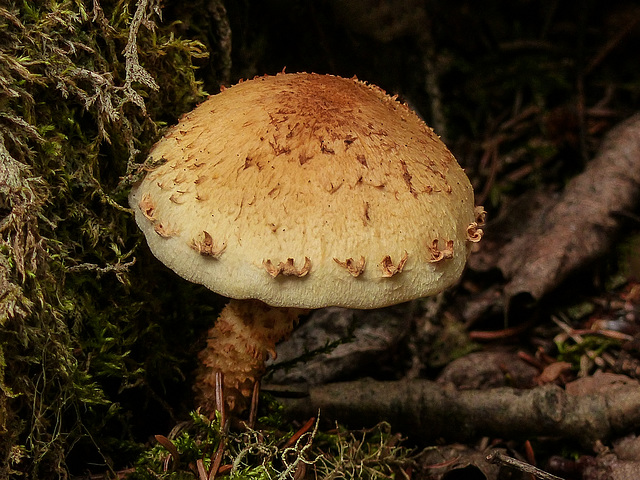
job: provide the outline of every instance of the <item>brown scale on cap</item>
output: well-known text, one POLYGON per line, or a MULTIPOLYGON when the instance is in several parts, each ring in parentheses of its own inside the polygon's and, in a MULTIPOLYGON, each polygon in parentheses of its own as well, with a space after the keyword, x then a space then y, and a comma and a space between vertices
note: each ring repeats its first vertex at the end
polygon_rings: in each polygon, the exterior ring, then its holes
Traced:
POLYGON ((177 236, 178 234, 177 230, 176 230, 166 223, 158 222, 153 225, 153 229, 156 234, 160 237, 165 239, 177 236))
POLYGON ((439 262, 442 260, 452 259, 454 255, 453 247, 454 243, 453 240, 446 240, 446 246, 443 250, 439 249, 438 244, 439 243, 438 239, 434 239, 431 245, 427 246, 431 255, 429 262, 434 263, 439 262))
POLYGON ((484 226, 485 221, 486 217, 486 212, 483 207, 479 206, 474 209, 475 216, 475 220, 467 226, 466 237, 467 241, 471 242, 476 243, 480 241, 482 237, 484 232, 481 227, 484 226))
POLYGON ((153 222, 154 220, 155 205, 154 205, 149 194, 145 194, 138 204, 140 210, 145 217, 149 220, 153 222))
POLYGON ((357 262, 353 258, 349 258, 343 262, 336 258, 332 258, 337 264, 346 269, 351 276, 357 277, 363 273, 365 268, 365 257, 361 256, 357 262))
POLYGON ((266 271, 274 278, 281 274, 285 276, 292 276, 300 278, 305 276, 309 273, 311 266, 310 258, 305 257, 304 263, 302 267, 298 268, 294 267, 294 258, 288 258, 285 262, 281 262, 275 267, 270 259, 263 261, 263 265, 266 271))
POLYGON ((408 259, 408 254, 406 250, 397 265, 394 265, 389 255, 384 257, 380 264, 382 271, 382 277, 388 278, 393 276, 402 272, 406 263, 408 259))
POLYGON ((220 258, 226 247, 226 244, 224 243, 220 246, 215 245, 212 236, 204 230, 198 239, 193 239, 189 246, 202 255, 211 257, 216 259, 220 258))
POLYGON ((184 117, 152 148, 149 159, 162 159, 131 192, 130 203, 153 254, 181 276, 233 299, 209 334, 208 347, 203 351, 196 389, 201 403, 209 408, 216 372, 224 373, 224 385, 244 395, 250 385, 260 379, 265 352, 273 351, 272 343, 289 332, 300 309, 334 306, 369 309, 382 307, 437 293, 458 280, 474 242, 481 238, 481 215, 474 211, 473 189, 466 175, 441 140, 413 111, 379 88, 353 78, 301 73, 260 77, 240 83, 213 96, 184 117), (425 248, 425 239, 437 239, 447 243, 425 248), (381 259, 376 268, 365 268, 365 259, 381 259), (389 252, 405 252, 394 264, 389 252))

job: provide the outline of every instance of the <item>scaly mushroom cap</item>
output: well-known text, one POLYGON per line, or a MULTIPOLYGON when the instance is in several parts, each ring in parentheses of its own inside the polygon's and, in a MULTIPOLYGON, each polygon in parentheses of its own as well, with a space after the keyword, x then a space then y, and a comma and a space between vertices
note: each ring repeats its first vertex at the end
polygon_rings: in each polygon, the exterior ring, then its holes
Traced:
POLYGON ((435 294, 456 281, 465 265, 471 242, 479 238, 471 184, 449 150, 415 113, 379 88, 357 80, 325 75, 283 73, 242 82, 210 98, 184 117, 151 149, 151 160, 165 162, 153 170, 131 191, 130 205, 154 255, 181 276, 228 297, 258 299, 273 306, 316 308, 334 305, 356 308, 376 308, 435 294))

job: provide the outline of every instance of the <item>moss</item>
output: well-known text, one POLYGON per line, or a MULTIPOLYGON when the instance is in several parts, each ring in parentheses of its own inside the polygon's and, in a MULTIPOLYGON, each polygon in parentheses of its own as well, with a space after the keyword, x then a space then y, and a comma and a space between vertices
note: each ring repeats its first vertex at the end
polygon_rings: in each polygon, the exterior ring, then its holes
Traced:
POLYGON ((327 432, 321 432, 318 427, 320 422, 313 419, 297 432, 291 430, 290 424, 278 422, 277 416, 267 415, 269 427, 263 424, 260 430, 247 429, 225 433, 220 427, 220 417, 210 420, 192 411, 191 420, 177 425, 168 437, 156 437, 157 443, 141 455, 134 471, 127 478, 131 480, 148 480, 161 478, 174 480, 204 478, 198 470, 208 473, 218 452, 222 452, 219 472, 233 479, 277 479, 300 478, 377 479, 409 478, 408 469, 415 466, 412 450, 403 446, 399 435, 392 433, 389 424, 383 422, 369 429, 358 431, 350 431, 340 428, 327 432))
POLYGON ((148 370, 167 369, 166 382, 180 375, 178 362, 159 324, 149 319, 155 303, 148 293, 131 291, 129 278, 138 241, 126 207, 126 188, 140 164, 142 155, 157 137, 163 125, 192 108, 205 94, 195 76, 194 62, 208 53, 201 41, 177 38, 173 24, 162 24, 159 1, 75 1, 10 2, 0 8, 0 224, 0 477, 43 478, 68 474, 69 456, 81 455, 109 468, 111 452, 138 448, 130 431, 131 419, 118 403, 130 390, 144 390, 150 399, 161 385, 150 386, 148 370))

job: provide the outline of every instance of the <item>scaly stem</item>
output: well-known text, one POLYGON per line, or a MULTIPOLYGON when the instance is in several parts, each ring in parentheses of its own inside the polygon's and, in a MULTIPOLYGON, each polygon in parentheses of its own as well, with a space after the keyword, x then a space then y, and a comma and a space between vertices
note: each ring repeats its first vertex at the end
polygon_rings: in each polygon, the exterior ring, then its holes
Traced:
POLYGON ((204 413, 212 413, 216 407, 216 372, 222 373, 224 380, 224 395, 229 412, 241 412, 251 396, 255 382, 259 381, 265 370, 265 361, 268 355, 276 356, 275 347, 276 343, 290 334, 299 316, 304 310, 293 308, 282 308, 272 307, 256 300, 232 300, 223 309, 214 327, 209 330, 206 348, 199 353, 200 364, 196 378, 197 404, 204 413))

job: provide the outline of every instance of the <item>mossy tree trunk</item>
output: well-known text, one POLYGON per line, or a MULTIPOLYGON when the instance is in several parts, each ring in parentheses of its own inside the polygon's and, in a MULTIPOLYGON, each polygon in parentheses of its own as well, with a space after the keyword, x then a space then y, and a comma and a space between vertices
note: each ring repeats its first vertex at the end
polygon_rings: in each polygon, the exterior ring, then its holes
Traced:
MULTIPOLYGON (((126 440, 125 420, 116 400, 121 393, 148 383, 147 371, 161 364, 172 369, 171 348, 154 318, 152 293, 130 289, 130 272, 139 242, 126 205, 126 193, 146 152, 163 127, 204 97, 203 85, 195 78, 195 66, 207 57, 209 48, 218 48, 215 42, 178 37, 175 22, 163 21, 159 0, 101 1, 9 2, 0 7, 0 477, 22 474, 30 478, 65 475, 68 454, 74 449, 99 463, 106 463, 110 447, 104 429, 119 430, 126 440)), ((217 17, 213 19, 224 26, 225 12, 220 2, 207 2, 217 17)), ((228 50, 217 57, 228 60, 228 50)))

